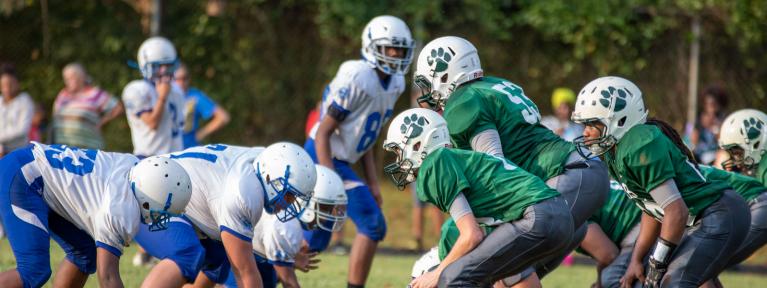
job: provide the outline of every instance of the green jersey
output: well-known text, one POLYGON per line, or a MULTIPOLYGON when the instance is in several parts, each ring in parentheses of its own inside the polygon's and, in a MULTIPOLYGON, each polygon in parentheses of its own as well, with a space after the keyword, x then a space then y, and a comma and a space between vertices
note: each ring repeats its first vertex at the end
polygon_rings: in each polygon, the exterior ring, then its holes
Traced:
POLYGON ((452 141, 456 148, 471 150, 471 141, 473 137, 482 132, 489 130, 497 130, 500 137, 504 156, 523 169, 545 180, 561 174, 568 157, 576 148, 573 144, 562 139, 553 132, 540 124, 540 114, 535 104, 524 95, 522 88, 506 80, 493 77, 484 77, 480 79, 461 86, 453 93, 447 102, 443 115, 447 122, 452 141))
POLYGON ((431 203, 446 213, 459 193, 463 193, 474 215, 479 222, 491 225, 514 221, 520 218, 527 207, 553 197, 560 195, 557 191, 550 188, 539 178, 511 164, 507 159, 499 158, 484 153, 448 148, 440 148, 427 156, 418 171, 417 184, 417 196, 422 201, 431 203))
POLYGON ((756 172, 756 179, 760 181, 766 188, 767 186, 767 155, 764 155, 762 160, 759 165, 756 172))
POLYGON ((727 171, 715 168, 710 166, 700 165, 700 170, 705 177, 710 180, 717 180, 726 182, 739 194, 747 201, 751 201, 762 193, 767 191, 767 187, 754 178, 737 173, 727 171))
POLYGON ((641 217, 641 211, 635 203, 626 194, 618 181, 611 181, 609 194, 604 205, 590 217, 588 221, 599 225, 604 232, 608 237, 619 248, 623 239, 640 221, 641 217))
MULTIPOLYGON (((448 220, 442 225, 441 232, 441 236, 438 245, 438 251, 439 259, 443 260, 451 250, 460 234, 456 224, 452 218, 448 218, 448 220)), ((497 226, 491 226, 480 224, 480 228, 484 230, 485 235, 489 235, 497 226)))
POLYGON ((618 180, 623 186, 625 191, 638 205, 642 210, 662 222, 663 210, 651 197, 650 192, 669 179, 673 179, 689 211, 688 226, 693 224, 697 215, 704 209, 721 197, 723 190, 729 188, 727 183, 717 180, 707 180, 696 167, 674 144, 669 138, 664 135, 658 127, 648 124, 640 124, 629 129, 612 151, 604 154, 612 178, 618 180))

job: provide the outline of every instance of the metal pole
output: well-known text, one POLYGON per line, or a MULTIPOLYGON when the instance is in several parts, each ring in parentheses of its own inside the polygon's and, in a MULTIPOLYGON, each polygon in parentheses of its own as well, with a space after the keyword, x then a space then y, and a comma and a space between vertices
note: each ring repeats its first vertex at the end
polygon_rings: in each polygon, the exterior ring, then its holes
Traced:
POLYGON ((151 5, 153 6, 151 7, 152 11, 150 29, 150 35, 152 36, 156 36, 160 34, 161 22, 161 10, 162 6, 161 4, 161 0, 153 0, 151 5))
POLYGON ((692 18, 692 41, 690 49, 689 68, 688 93, 687 122, 688 127, 695 127, 696 122, 697 100, 699 76, 700 44, 701 29, 700 26, 700 19, 697 15, 692 18))

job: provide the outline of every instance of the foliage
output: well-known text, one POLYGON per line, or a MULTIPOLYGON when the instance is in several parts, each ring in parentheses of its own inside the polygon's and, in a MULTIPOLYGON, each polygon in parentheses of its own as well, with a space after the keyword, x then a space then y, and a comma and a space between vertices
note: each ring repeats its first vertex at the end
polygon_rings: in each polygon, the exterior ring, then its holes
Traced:
MULTIPOLYGON (((403 18, 409 25, 421 46, 435 37, 451 34, 466 37, 478 47, 486 74, 501 76, 521 85, 544 113, 549 112, 548 95, 556 86, 568 86, 576 90, 595 77, 615 73, 631 78, 642 87, 652 114, 681 123, 686 103, 690 25, 692 17, 700 17, 703 27, 701 58, 701 87, 714 82, 725 84, 731 93, 732 110, 748 106, 764 109, 767 103, 767 0, 590 0, 578 1, 556 0, 421 0, 401 1, 305 0, 279 1, 259 0, 227 1, 225 13, 219 17, 206 15, 204 0, 187 1, 164 1, 162 33, 175 43, 183 60, 192 70, 193 85, 199 87, 232 113, 234 122, 211 140, 249 145, 261 144, 281 139, 302 142, 304 115, 320 98, 322 89, 331 79, 342 60, 359 58, 359 35, 366 22, 375 15, 390 14, 403 18)), ((14 61, 22 71, 23 87, 45 107, 51 107, 52 100, 63 85, 59 71, 67 62, 80 61, 87 67, 97 84, 119 97, 124 84, 140 75, 124 63, 134 58, 138 46, 148 36, 143 34, 140 14, 129 0, 48 1, 49 49, 43 46, 43 25, 41 1, 13 1, 12 9, 0 10, 0 61, 14 61)), ((124 137, 129 131, 122 117, 106 127, 107 146, 113 150, 129 151, 131 147, 124 137)), ((408 104, 403 99, 400 108, 408 104)))

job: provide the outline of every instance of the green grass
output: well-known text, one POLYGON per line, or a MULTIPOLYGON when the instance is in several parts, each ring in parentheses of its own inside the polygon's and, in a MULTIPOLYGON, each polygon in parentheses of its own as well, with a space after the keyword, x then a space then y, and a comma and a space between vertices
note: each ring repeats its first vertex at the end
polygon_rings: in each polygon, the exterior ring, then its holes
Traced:
MULTIPOLYGON (((408 191, 399 191, 393 188, 386 179, 381 179, 384 196, 384 209, 388 223, 388 233, 386 239, 381 243, 381 247, 394 248, 404 248, 409 246, 411 242, 410 217, 411 198, 408 191)), ((368 287, 405 287, 409 281, 412 266, 417 257, 413 255, 407 256, 377 255, 368 282, 368 287)), ((298 272, 300 282, 305 287, 344 287, 346 282, 346 272, 348 268, 348 256, 338 256, 327 253, 320 256, 322 262, 319 269, 308 273, 298 272)), ((542 280, 545 287, 589 287, 596 277, 594 267, 586 265, 577 265, 570 267, 561 267, 542 280)), ((127 247, 120 263, 121 275, 126 287, 138 287, 149 269, 141 267, 133 267, 130 262, 136 250, 135 246, 127 247)), ((720 278, 727 287, 767 287, 767 275, 761 275, 727 272, 720 278)), ((15 268, 15 261, 7 240, 1 240, 0 245, 0 271, 15 268)), ((55 270, 56 266, 64 257, 63 253, 55 242, 51 242, 51 266, 55 270)), ((430 228, 430 221, 427 216, 425 236, 427 246, 436 242, 437 236, 430 228)), ((750 259, 748 264, 767 263, 767 252, 763 249, 750 259)), ((345 229, 346 243, 350 243, 354 233, 353 224, 347 224, 345 229)), ((86 287, 98 287, 96 278, 92 276, 86 287)), ((50 287, 50 283, 45 287, 50 287)))

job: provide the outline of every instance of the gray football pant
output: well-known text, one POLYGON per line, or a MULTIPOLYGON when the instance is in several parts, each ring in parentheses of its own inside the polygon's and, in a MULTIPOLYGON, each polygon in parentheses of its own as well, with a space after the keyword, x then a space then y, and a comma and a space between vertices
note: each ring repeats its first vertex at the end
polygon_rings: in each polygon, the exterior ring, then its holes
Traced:
MULTIPOLYGON (((720 273, 725 268, 728 261, 747 235, 750 216, 748 207, 742 197, 733 191, 728 189, 719 200, 702 211, 694 226, 687 228, 680 244, 674 253, 667 272, 662 281, 662 287, 697 287, 720 273)), ((624 249, 609 267, 611 267, 610 271, 603 270, 602 282, 605 287, 618 287, 610 285, 625 274, 631 258, 631 252, 624 256, 624 249)), ((634 287, 641 287, 641 283, 634 283, 634 287)), ((645 257, 645 265, 647 265, 647 257, 645 257)), ((647 251, 649 255, 653 251, 647 251)))
POLYGON ((767 243, 767 192, 761 194, 756 198, 748 202, 751 218, 750 227, 747 235, 740 247, 730 260, 726 266, 729 267, 742 262, 745 260, 756 251, 767 243))
POLYGON ((562 197, 555 197, 530 206, 525 210, 521 219, 500 225, 492 232, 474 249, 446 267, 440 276, 439 287, 488 287, 498 280, 521 272, 539 260, 558 252, 566 247, 573 230, 572 218, 562 197))
MULTIPOLYGON (((606 267, 602 271, 599 280, 603 288, 616 288, 620 287, 620 280, 624 275, 627 269, 631 259, 631 257, 635 243, 639 234, 640 226, 638 223, 624 238, 620 244, 618 256, 606 267)), ((641 282, 636 284, 641 286, 641 282)))
POLYGON ((575 232, 571 236, 568 248, 542 261, 535 265, 535 270, 539 278, 542 278, 559 266, 564 258, 580 245, 587 232, 587 219, 602 207, 609 192, 609 177, 605 164, 598 160, 584 160, 577 153, 573 152, 575 156, 571 155, 563 173, 546 181, 548 185, 561 193, 570 207, 574 222, 575 232))

